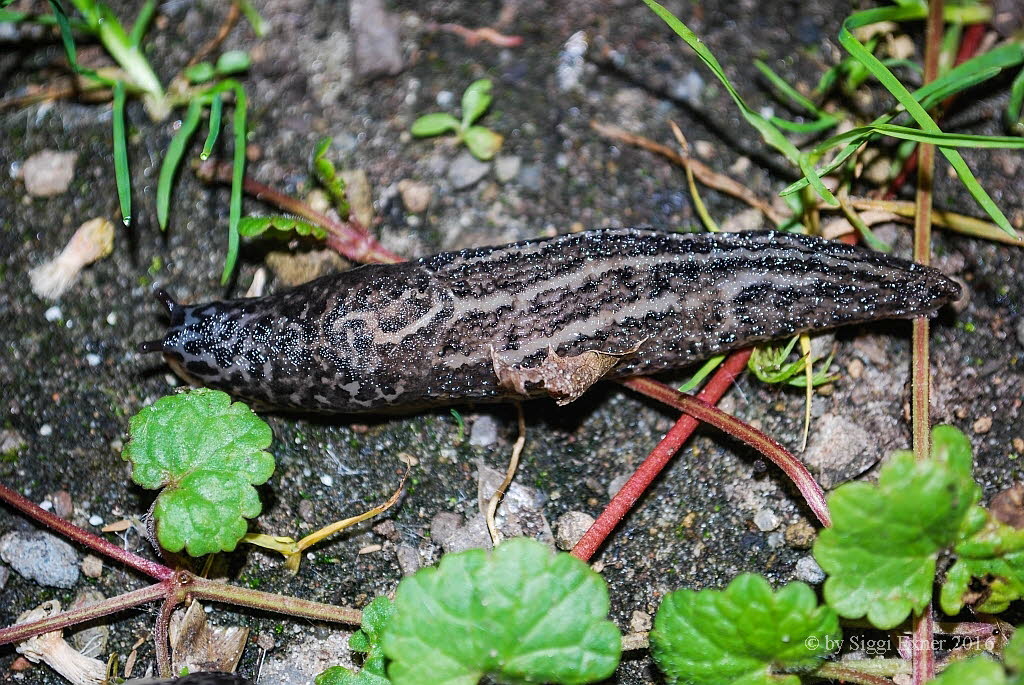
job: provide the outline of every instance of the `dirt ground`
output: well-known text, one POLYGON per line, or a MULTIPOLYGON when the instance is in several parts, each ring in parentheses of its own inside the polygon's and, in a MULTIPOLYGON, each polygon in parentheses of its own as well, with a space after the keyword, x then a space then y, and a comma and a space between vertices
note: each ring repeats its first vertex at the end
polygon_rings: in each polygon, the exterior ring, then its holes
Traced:
MULTIPOLYGON (((474 45, 429 23, 494 26, 504 8, 500 2, 391 2, 386 7, 398 16, 402 72, 369 80, 359 72, 347 1, 256 0, 270 30, 262 40, 242 21, 224 47, 251 50, 255 62, 243 79, 250 103, 250 176, 298 196, 312 187, 308 161, 317 139, 333 136, 332 159, 339 168, 366 171, 382 244, 404 257, 604 226, 694 227, 698 224, 682 171, 658 157, 603 138, 589 126, 594 119, 672 144, 668 121, 677 121, 702 160, 769 200, 796 177, 783 160, 767 149, 698 59, 638 1, 515 2, 501 32, 524 37, 521 47, 474 45), (494 80, 494 105, 481 122, 506 136, 501 155, 519 158, 519 171, 502 182, 493 166, 482 180, 457 191, 448 170, 461 152, 449 139, 412 139, 408 127, 422 113, 455 110, 463 88, 484 75, 494 80), (406 210, 397 185, 405 179, 424 182, 433 194, 426 212, 406 210), (582 30, 587 48, 575 62, 566 41, 582 30)), ((0 110, 0 428, 12 442, 0 460, 0 480, 38 503, 60 490, 71 494, 74 520, 87 528, 145 514, 153 496, 129 482, 129 467, 119 456, 129 416, 182 384, 157 356, 137 353, 137 343, 162 336, 166 320, 151 291, 159 285, 187 303, 243 295, 272 245, 247 243, 231 286, 218 285, 226 246, 228 191, 202 183, 184 168, 174 190, 169 231, 161 234, 155 219, 156 175, 181 113, 153 124, 137 100, 127 106, 135 216, 130 229, 120 226, 110 150, 110 105, 62 101, 0 110), (100 215, 118 225, 113 254, 95 265, 56 303, 39 298, 28 287, 27 271, 58 253, 79 224, 100 215), (18 174, 26 158, 46 148, 79 153, 69 190, 54 198, 30 198, 18 174)), ((447 409, 394 417, 327 420, 270 414, 278 471, 261 491, 266 511, 250 528, 295 537, 386 500, 405 468, 400 455, 415 456, 409 492, 389 514, 395 531, 375 532, 370 523, 319 546, 294 577, 270 553, 247 548, 230 557, 230 574, 242 584, 355 607, 393 589, 401 576, 396 548, 415 547, 426 564, 440 552, 428 533, 436 513, 477 513, 477 462, 503 468, 516 435, 512 408, 463 407, 468 429, 495 420, 498 438, 482 448, 458 439, 459 428, 447 409)), ((614 618, 623 630, 655 612, 662 595, 679 587, 721 587, 742 570, 760 572, 774 583, 816 578, 809 550, 786 542, 785 529, 813 517, 781 474, 754 454, 708 428, 686 446, 596 558, 611 589, 614 618)), ((1024 259, 1019 249, 937 232, 935 265, 964 282, 969 298, 963 311, 944 311, 932 328, 933 420, 957 425, 971 437, 986 498, 1020 479, 1024 337, 1020 280, 1024 259)), ((528 436, 518 482, 543 492, 548 522, 571 510, 595 515, 671 424, 673 414, 609 384, 562 410, 544 401, 527 405, 528 436)), ((807 462, 829 484, 862 475, 891 450, 909 443, 909 323, 894 322, 842 331, 835 335, 837 383, 815 398, 807 462)), ((667 6, 701 36, 753 107, 792 117, 773 97, 752 63, 761 58, 792 82, 809 86, 841 56, 836 38, 847 2, 717 2, 667 2, 667 6)), ((213 621, 250 625, 253 638, 241 661, 240 672, 267 682, 302 682, 300 675, 264 675, 317 650, 339 652, 335 627, 216 609, 213 621), (272 638, 269 653, 254 642, 257 635, 272 638)), ((216 30, 226 9, 222 2, 184 0, 164 3, 144 45, 165 83, 216 30)), ((803 391, 767 386, 746 375, 721 405, 796 450, 800 445, 803 391)), ((53 77, 64 57, 54 34, 27 29, 0 33, 0 98, 53 77)), ((86 587, 110 596, 142 584, 131 572, 107 566, 99 579, 83 579, 71 590, 44 588, 13 573, 0 588, 0 625, 50 597, 67 604, 86 587)), ((968 149, 963 155, 1016 228, 1024 225, 1024 161, 1020 153, 968 149)), ((1007 79, 963 96, 944 123, 948 130, 1000 134, 1007 79)), ((153 608, 118 618, 107 649, 126 655, 152 628, 153 608)), ((981 212, 939 158, 936 205, 976 216, 981 212)), ((707 190, 702 197, 717 220, 750 229, 761 220, 736 201, 707 190)), ((610 683, 660 682, 647 656, 630 654, 610 683)), ((16 656, 10 647, 0 650, 0 682, 59 683, 42 666, 22 675, 10 670, 16 656)), ((890 101, 867 90, 852 102, 865 115, 884 110, 890 101)), ((879 232, 908 257, 910 228, 888 225, 879 232)), ((25 520, 0 507, 0 533, 31 528, 25 520)), ((139 647, 137 675, 153 660, 151 640, 139 647)), ((245 213, 270 213, 273 209, 246 197, 245 213)), ((145 555, 152 551, 131 533, 124 544, 145 555)), ((135 3, 118 3, 117 15, 133 17, 135 3)), ((83 41, 83 59, 96 59, 101 51, 83 41)), ((223 137, 218 155, 230 154, 230 137, 223 137)), ((194 160, 203 144, 198 134, 189 153, 194 160)))

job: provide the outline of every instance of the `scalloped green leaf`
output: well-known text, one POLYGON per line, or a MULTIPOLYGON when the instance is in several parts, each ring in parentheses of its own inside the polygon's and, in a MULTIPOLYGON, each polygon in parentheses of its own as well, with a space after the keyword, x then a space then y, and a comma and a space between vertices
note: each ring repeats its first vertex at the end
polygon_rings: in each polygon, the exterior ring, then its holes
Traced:
POLYGON ((980 510, 978 516, 985 523, 976 533, 956 546, 957 562, 948 570, 940 595, 940 603, 944 612, 950 615, 958 614, 965 604, 970 604, 973 610, 984 613, 998 613, 1004 611, 1011 602, 1024 597, 1024 532, 988 517, 987 512, 980 510))
POLYGON ((679 590, 666 596, 659 607, 651 635, 652 655, 670 683, 685 683, 697 685, 796 685, 801 680, 788 672, 814 670, 825 656, 839 647, 842 637, 836 612, 825 606, 819 606, 813 591, 805 583, 791 583, 775 592, 762 576, 743 573, 724 590, 679 590))
POLYGON ((393 604, 387 597, 376 597, 363 611, 361 628, 349 638, 349 648, 354 652, 359 652, 367 655, 358 674, 339 666, 330 667, 315 678, 315 685, 390 685, 391 681, 386 676, 385 658, 380 646, 380 640, 393 612, 393 604))
POLYGON ((450 114, 437 112, 421 116, 412 124, 410 131, 414 137, 428 137, 440 135, 445 133, 459 130, 460 124, 458 120, 450 114))
POLYGON ((877 486, 861 482, 842 485, 828 499, 834 525, 822 531, 814 546, 814 557, 829 576, 823 589, 826 603, 847 619, 866 616, 874 626, 885 629, 897 626, 913 611, 919 613, 931 598, 938 556, 980 530, 986 514, 976 507, 982 491, 972 478, 970 443, 957 429, 945 425, 933 429, 934 452, 930 460, 918 463, 910 452, 896 452, 881 472, 877 486))
POLYGON ((974 685, 1007 685, 1008 681, 1002 665, 987 656, 978 656, 963 661, 951 663, 938 677, 928 682, 932 685, 963 685, 967 683, 974 685))
POLYGON ((581 561, 566 553, 554 553, 537 541, 519 538, 501 544, 492 552, 473 550, 444 556, 437 568, 423 569, 399 583, 394 603, 394 613, 384 633, 382 644, 385 655, 391 660, 387 674, 395 685, 472 685, 486 675, 500 682, 589 683, 609 677, 617 666, 621 650, 621 638, 616 625, 607 619, 610 604, 604 580, 581 561))
POLYGON ((312 236, 317 239, 322 240, 326 238, 328 232, 322 227, 293 217, 283 216, 268 216, 264 217, 244 217, 239 222, 239 234, 244 237, 253 237, 263 234, 269 230, 274 229, 285 233, 293 231, 300 236, 312 236))
POLYGON ((503 136, 494 132, 487 128, 480 126, 473 126, 464 131, 463 135, 463 139, 471 153, 480 160, 485 161, 492 159, 500 149, 503 142, 503 136))
POLYGON ((481 117, 490 105, 492 100, 491 92, 493 83, 487 78, 472 82, 463 93, 461 101, 462 113, 461 127, 466 130, 481 117))
POLYGON ((254 486, 267 482, 275 469, 274 459, 266 450, 272 440, 272 430, 242 402, 233 403, 225 392, 207 389, 195 389, 187 392, 162 398, 132 417, 129 424, 130 438, 122 457, 132 462, 132 480, 146 489, 162 489, 154 506, 158 541, 166 549, 175 553, 184 549, 192 556, 232 550, 246 532, 248 519, 260 514, 261 504, 254 486))

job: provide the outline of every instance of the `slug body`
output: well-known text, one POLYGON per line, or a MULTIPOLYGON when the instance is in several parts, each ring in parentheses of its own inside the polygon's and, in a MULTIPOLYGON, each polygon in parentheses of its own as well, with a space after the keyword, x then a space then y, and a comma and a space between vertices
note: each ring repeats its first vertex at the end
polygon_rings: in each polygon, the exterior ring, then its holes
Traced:
POLYGON ((346 413, 550 394, 569 402, 599 378, 647 374, 686 365, 713 355, 799 332, 879 319, 928 315, 957 296, 960 287, 934 269, 867 250, 802 235, 770 232, 676 234, 634 229, 609 229, 440 254, 400 264, 364 266, 316 280, 277 295, 188 306, 167 300, 172 322, 164 340, 144 347, 159 352, 186 378, 270 408, 346 413), (556 376, 569 379, 570 391, 555 393, 556 376))

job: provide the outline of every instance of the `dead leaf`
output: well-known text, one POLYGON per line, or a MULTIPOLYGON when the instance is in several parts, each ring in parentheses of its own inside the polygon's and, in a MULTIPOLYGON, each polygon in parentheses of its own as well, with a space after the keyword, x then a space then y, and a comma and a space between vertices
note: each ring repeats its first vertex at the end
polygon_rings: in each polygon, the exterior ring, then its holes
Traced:
POLYGON ((635 349, 623 354, 617 354, 594 351, 588 351, 576 356, 559 356, 553 347, 549 346, 547 356, 539 366, 531 368, 521 368, 503 361, 492 348, 491 353, 493 367, 501 388, 529 397, 533 393, 527 388, 527 384, 541 387, 560 405, 566 405, 577 399, 590 387, 617 365, 621 358, 636 351, 635 349))
POLYGON ((172 671, 178 673, 187 668, 189 672, 207 671, 234 672, 247 640, 249 628, 237 626, 209 626, 203 606, 197 601, 193 601, 187 610, 179 609, 172 614, 169 630, 169 636, 172 653, 172 671))
POLYGON ((1024 529, 1024 483, 1018 483, 994 496, 989 506, 989 510, 997 520, 1018 530, 1024 529))

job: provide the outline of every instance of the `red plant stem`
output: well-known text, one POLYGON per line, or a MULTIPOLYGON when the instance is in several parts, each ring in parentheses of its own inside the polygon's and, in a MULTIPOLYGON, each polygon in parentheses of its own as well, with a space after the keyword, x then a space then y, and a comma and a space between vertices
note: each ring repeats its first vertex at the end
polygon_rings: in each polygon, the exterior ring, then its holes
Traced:
POLYGON ((923 685, 933 679, 935 675, 935 656, 933 648, 934 632, 934 623, 932 606, 930 601, 922 613, 913 617, 912 648, 913 672, 913 685, 923 685))
POLYGON ((803 464, 791 453, 772 438, 741 420, 714 407, 699 399, 681 392, 648 378, 632 378, 621 382, 627 387, 682 411, 700 421, 714 426, 755 449, 782 469, 797 487, 820 522, 826 527, 832 524, 823 491, 803 464))
MULTIPOLYGON (((403 258, 387 250, 354 217, 344 222, 337 221, 326 215, 312 209, 308 204, 257 181, 246 175, 243 179, 243 191, 256 198, 274 205, 283 210, 304 218, 326 229, 329 235, 327 242, 330 247, 353 261, 363 263, 368 262, 393 263, 404 261, 403 258)), ((211 182, 230 183, 232 169, 229 163, 210 159, 200 164, 196 170, 197 175, 202 181, 211 182)))
POLYGON ((156 622, 153 636, 158 673, 162 678, 169 678, 173 676, 169 640, 169 624, 174 610, 181 600, 176 594, 172 593, 165 597, 160 609, 158 618, 156 622))
POLYGON ((63 536, 139 571, 157 580, 165 580, 173 576, 174 571, 166 566, 139 556, 79 527, 52 513, 45 510, 10 488, 0 484, 0 501, 4 501, 30 518, 51 528, 63 536))
POLYGON ((0 630, 0 645, 25 640, 40 634, 51 632, 92 620, 165 597, 170 590, 171 581, 166 580, 161 582, 101 601, 95 604, 61 613, 35 621, 16 624, 0 630))
MULTIPOLYGON (((672 428, 642 463, 572 550, 573 555, 585 561, 590 559, 670 460, 679 448, 689 437, 697 427, 698 421, 688 415, 680 417, 672 428)), ((710 405, 717 403, 739 374, 743 372, 752 350, 747 349, 732 353, 719 368, 701 391, 697 397, 710 405)))

